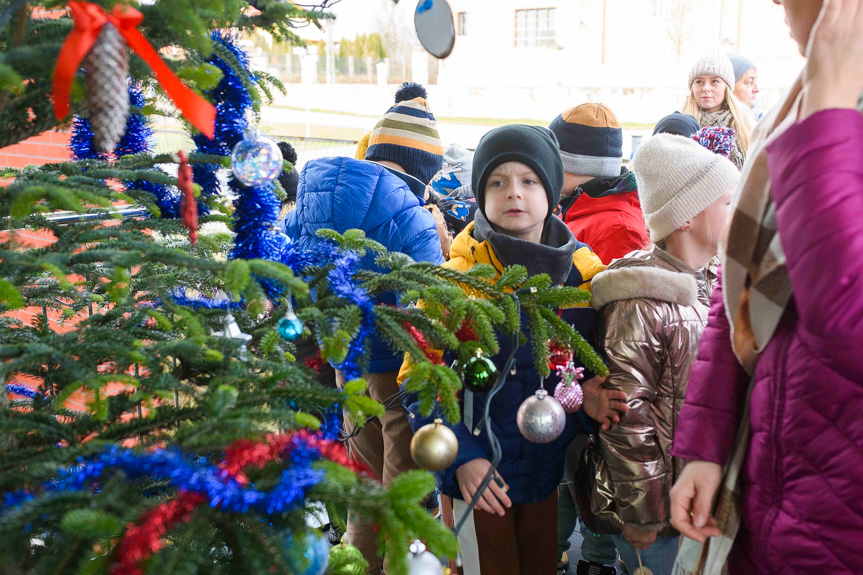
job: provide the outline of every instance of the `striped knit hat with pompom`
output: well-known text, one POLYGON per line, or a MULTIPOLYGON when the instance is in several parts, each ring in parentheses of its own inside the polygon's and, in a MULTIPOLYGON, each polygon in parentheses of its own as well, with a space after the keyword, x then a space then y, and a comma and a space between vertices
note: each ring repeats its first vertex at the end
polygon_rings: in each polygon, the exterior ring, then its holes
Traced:
POLYGON ((443 146, 436 127, 436 121, 427 104, 427 93, 423 86, 413 83, 404 83, 395 96, 395 105, 389 109, 371 132, 365 159, 373 161, 390 161, 399 164, 410 175, 427 185, 443 165, 443 146))

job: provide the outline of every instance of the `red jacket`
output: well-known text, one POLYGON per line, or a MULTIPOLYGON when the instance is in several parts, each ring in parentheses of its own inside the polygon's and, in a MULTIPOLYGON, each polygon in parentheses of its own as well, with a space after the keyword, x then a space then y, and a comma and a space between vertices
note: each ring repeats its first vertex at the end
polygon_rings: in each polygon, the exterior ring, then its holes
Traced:
POLYGON ((576 191, 576 198, 563 213, 564 221, 578 241, 588 244, 606 265, 614 259, 622 257, 631 252, 649 246, 650 242, 639 202, 634 176, 628 172, 615 179, 598 178, 587 183, 576 191))

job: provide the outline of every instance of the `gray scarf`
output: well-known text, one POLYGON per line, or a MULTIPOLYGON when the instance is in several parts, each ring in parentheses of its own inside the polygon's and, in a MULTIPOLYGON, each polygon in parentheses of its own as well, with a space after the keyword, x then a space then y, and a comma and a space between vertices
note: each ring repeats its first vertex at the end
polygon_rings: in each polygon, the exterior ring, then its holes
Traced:
MULTIPOLYGON (((733 117, 726 103, 722 109, 716 112, 702 112, 699 124, 703 127, 717 126, 721 127, 734 128, 733 123, 733 117)), ((739 170, 744 165, 745 158, 740 149, 739 138, 735 132, 734 139, 734 146, 730 154, 729 158, 739 170)))
POLYGON ((568 227, 558 217, 552 217, 543 230, 543 243, 531 242, 505 235, 495 231, 482 213, 478 210, 475 217, 474 239, 481 242, 488 241, 491 245, 495 254, 504 266, 519 265, 526 267, 529 275, 548 274, 555 285, 564 283, 568 277, 572 268, 576 241, 568 227))

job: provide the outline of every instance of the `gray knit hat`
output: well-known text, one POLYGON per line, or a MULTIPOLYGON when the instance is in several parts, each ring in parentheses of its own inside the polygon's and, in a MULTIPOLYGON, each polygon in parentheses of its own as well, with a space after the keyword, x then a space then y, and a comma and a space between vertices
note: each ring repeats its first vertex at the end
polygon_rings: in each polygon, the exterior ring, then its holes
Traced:
POLYGON ((717 200, 738 182, 740 173, 731 161, 709 151, 691 139, 671 134, 660 134, 652 137, 638 148, 633 160, 633 170, 639 185, 638 193, 646 224, 653 242, 662 240, 717 200))
POLYGON ((691 88, 694 81, 698 75, 707 74, 721 77, 732 90, 735 85, 735 74, 734 67, 730 59, 717 47, 703 55, 693 66, 690 71, 688 86, 691 88))
POLYGON ((734 72, 735 84, 740 81, 744 74, 749 70, 757 67, 753 61, 745 56, 737 54, 727 54, 728 57, 732 64, 734 72))

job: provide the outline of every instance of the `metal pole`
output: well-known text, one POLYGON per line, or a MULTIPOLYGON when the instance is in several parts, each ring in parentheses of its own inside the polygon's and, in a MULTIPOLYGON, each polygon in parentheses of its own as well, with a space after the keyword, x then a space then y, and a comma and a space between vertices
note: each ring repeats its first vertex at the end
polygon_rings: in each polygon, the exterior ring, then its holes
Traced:
POLYGON ((602 44, 601 63, 603 66, 606 62, 606 36, 607 14, 607 0, 603 0, 602 40, 602 44))
POLYGON ((741 53, 741 39, 742 33, 743 11, 743 0, 739 0, 738 13, 737 39, 736 48, 737 53, 741 53))

